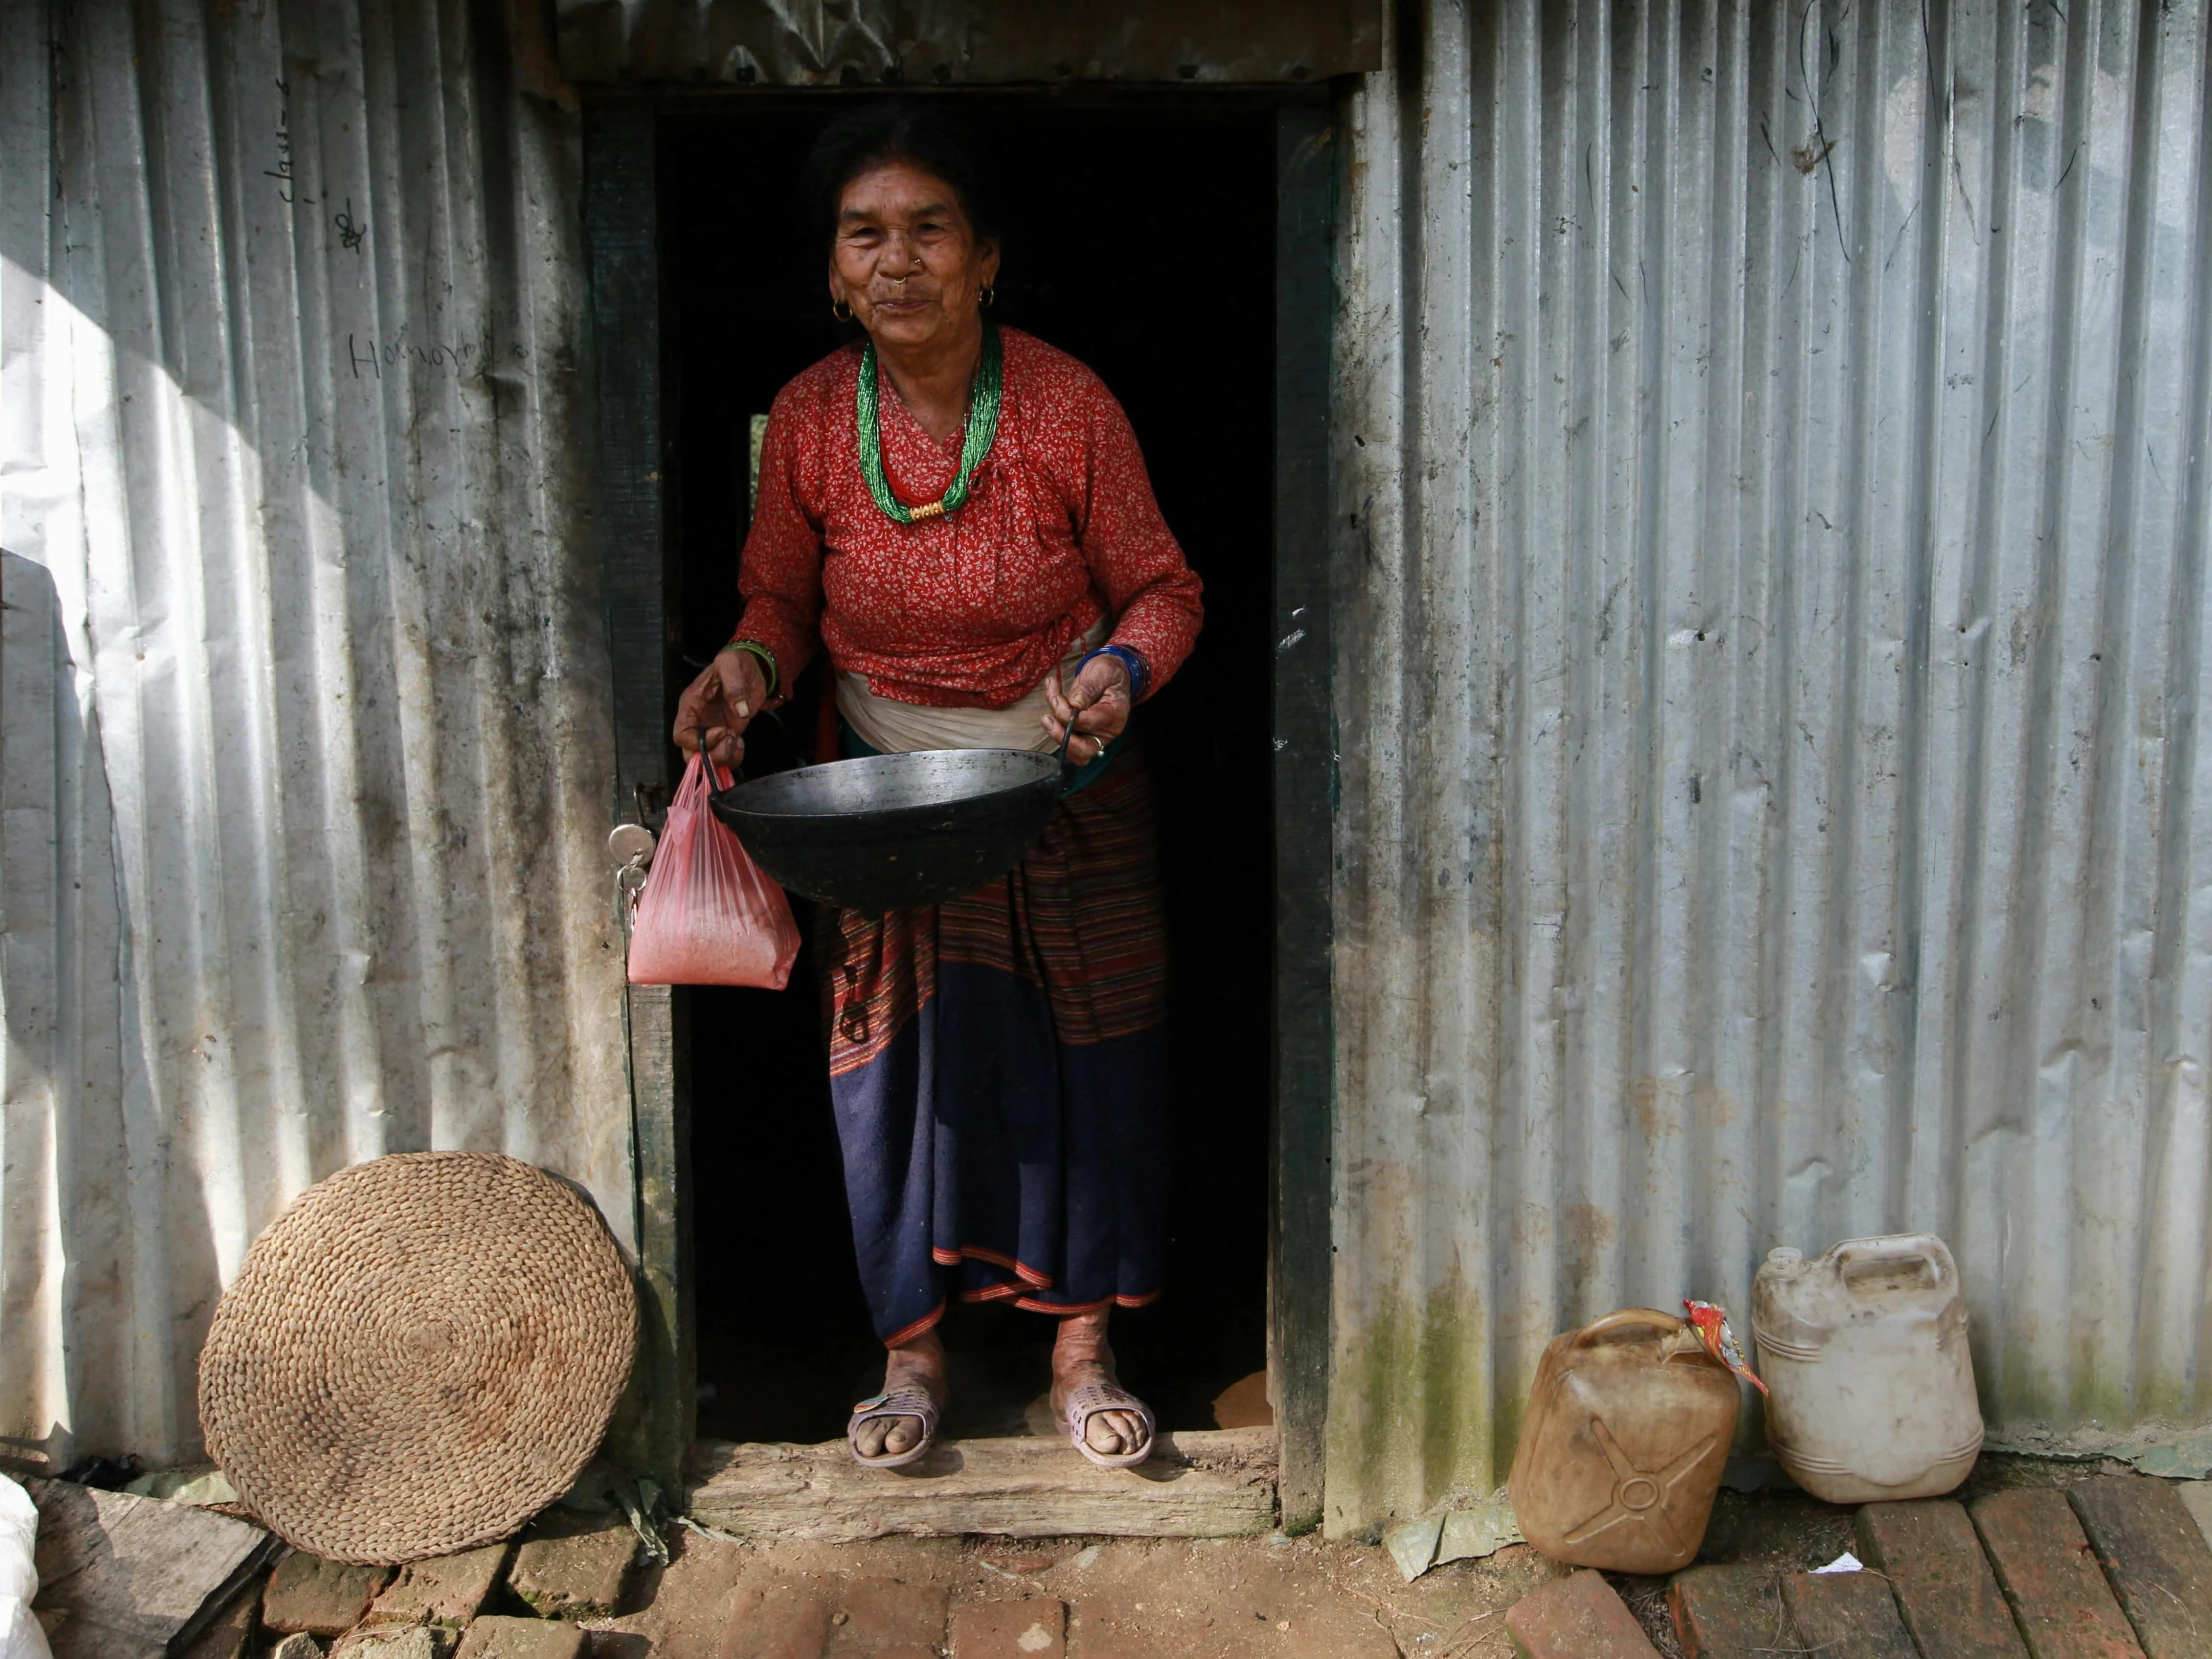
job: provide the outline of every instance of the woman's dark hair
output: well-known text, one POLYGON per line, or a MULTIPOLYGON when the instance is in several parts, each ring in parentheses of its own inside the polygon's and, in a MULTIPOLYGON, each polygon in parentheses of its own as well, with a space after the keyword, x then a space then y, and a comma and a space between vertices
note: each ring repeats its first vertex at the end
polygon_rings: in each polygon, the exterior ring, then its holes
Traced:
POLYGON ((884 161, 904 160, 951 185, 978 241, 1000 236, 999 204, 987 159, 951 122, 934 110, 910 100, 894 99, 863 105, 837 117, 823 130, 811 149, 802 172, 802 184, 816 233, 826 248, 834 241, 843 193, 852 180, 884 161))

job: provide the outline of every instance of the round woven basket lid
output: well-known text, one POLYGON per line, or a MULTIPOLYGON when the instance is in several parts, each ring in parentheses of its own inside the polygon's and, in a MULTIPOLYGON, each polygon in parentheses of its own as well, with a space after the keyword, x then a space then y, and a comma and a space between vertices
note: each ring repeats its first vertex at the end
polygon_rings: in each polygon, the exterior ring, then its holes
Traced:
POLYGON ((297 1548, 339 1562, 389 1564, 440 1555, 504 1538, 568 1489, 598 1446, 633 1361, 638 1313, 629 1274, 596 1209, 575 1190, 536 1167, 496 1154, 433 1152, 395 1155, 345 1169, 305 1192, 255 1241, 217 1309, 199 1364, 199 1409, 209 1451, 258 1518, 297 1548))

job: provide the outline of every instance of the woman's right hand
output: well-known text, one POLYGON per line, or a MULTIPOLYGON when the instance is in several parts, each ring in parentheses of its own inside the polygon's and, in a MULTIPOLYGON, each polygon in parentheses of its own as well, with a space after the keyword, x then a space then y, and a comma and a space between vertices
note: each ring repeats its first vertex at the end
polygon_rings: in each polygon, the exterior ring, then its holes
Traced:
POLYGON ((766 702, 768 690, 761 663, 751 651, 724 651, 686 688, 679 700, 674 732, 675 743, 687 752, 704 748, 710 760, 734 768, 741 760, 745 749, 742 734, 766 702))

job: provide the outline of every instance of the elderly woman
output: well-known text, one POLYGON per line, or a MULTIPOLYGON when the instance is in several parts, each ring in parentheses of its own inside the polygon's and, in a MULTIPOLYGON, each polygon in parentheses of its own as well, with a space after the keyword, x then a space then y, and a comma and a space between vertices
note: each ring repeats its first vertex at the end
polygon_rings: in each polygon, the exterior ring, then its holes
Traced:
POLYGON ((1055 1317, 1051 1403, 1072 1441, 1092 1463, 1125 1467, 1150 1455, 1155 1425, 1147 1407, 1120 1387, 1106 1334, 1112 1308, 1142 1306, 1160 1294, 1164 1231, 1165 937, 1147 774, 1126 733, 1132 707, 1163 687, 1191 650, 1201 623, 1200 585, 1160 514, 1126 416, 1097 377, 1063 352, 989 318, 1001 254, 976 165, 934 117, 897 103, 845 115, 823 134, 809 163, 834 313, 867 334, 799 375, 775 399, 763 445, 759 494, 738 577, 745 606, 737 634, 681 698, 675 739, 735 762, 750 718, 779 704, 820 645, 828 650, 846 754, 971 747, 1066 749, 1082 767, 1039 845, 1007 876, 959 900, 884 916, 826 913, 820 933, 831 1085, 861 1277, 888 1360, 882 1393, 855 1406, 847 1437, 862 1464, 897 1468, 928 1451, 948 1395, 938 1323, 951 1294, 1055 1317))

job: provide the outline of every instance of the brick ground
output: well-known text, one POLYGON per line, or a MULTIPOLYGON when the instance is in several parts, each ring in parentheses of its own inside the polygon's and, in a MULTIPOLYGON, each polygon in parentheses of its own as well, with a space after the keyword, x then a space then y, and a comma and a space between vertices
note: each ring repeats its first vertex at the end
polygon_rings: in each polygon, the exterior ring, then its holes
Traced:
POLYGON ((951 1613, 950 1635, 951 1659, 1064 1659, 1066 1610, 1061 1602, 1043 1596, 969 1603, 951 1613))
POLYGON ((370 1623, 462 1625, 474 1617, 490 1598, 507 1560, 508 1546, 503 1543, 455 1554, 411 1563, 377 1596, 367 1615, 370 1623))
POLYGON ((275 1632, 334 1636, 348 1630, 359 1621, 390 1575, 389 1568, 346 1565, 294 1551, 278 1563, 263 1597, 262 1622, 275 1632))
POLYGON ((585 1641, 584 1633, 572 1623, 545 1619, 490 1616, 476 1619, 461 1638, 456 1659, 581 1659, 585 1641))
POLYGON ((507 1583, 539 1615, 583 1618, 610 1615, 619 1608, 637 1551, 637 1537, 626 1522, 590 1523, 557 1514, 535 1525, 518 1546, 507 1583))
POLYGON ((1696 1566, 1675 1575, 1670 1590, 1670 1607, 1685 1653, 1693 1659, 1740 1659, 1746 1655, 1770 1653, 1800 1645, 1792 1639, 1790 1615, 1782 1593, 1782 1575, 1758 1564, 1696 1566))
POLYGON ((1888 1580, 1878 1573, 1858 1572, 1792 1574, 1784 1580, 1784 1592, 1801 1645, 1827 1659, 1917 1659, 1916 1649, 1902 1619, 1888 1580))
POLYGON ((1888 1575, 1908 1627, 1924 1659, 2026 1659, 2026 1652, 2006 1602, 1964 1507, 1955 1501, 1933 1501, 1869 1504, 1857 1513, 1861 1560, 1888 1575))
POLYGON ((1540 1588, 1519 1601, 1507 1612, 1506 1621, 1515 1654, 1525 1659, 1658 1659, 1656 1650, 1615 1590, 1595 1570, 1584 1570, 1540 1588))
POLYGON ((184 1659, 242 1659, 249 1653, 258 1622, 260 1595, 258 1586, 238 1595, 193 1641, 185 1651, 184 1659))
POLYGON ((332 1659, 349 1656, 353 1659, 445 1659, 455 1638, 452 1632, 435 1631, 428 1627, 417 1626, 404 1629, 389 1628, 371 1632, 357 1632, 333 1645, 331 1652, 332 1659))
POLYGON ((2150 1659, 2202 1659, 2212 1652, 2212 1551, 2178 1493, 2165 1481, 2137 1476, 2113 1476, 2088 1481, 2069 1489, 2068 1495, 2102 1567, 2150 1659))
MULTIPOLYGON (((2067 1494, 2053 1486, 2000 1490, 2022 1471, 2001 1469, 1968 1493, 1975 1515, 1953 1500, 1874 1506, 1858 1514, 1798 1497, 1728 1501, 1706 1548, 1735 1556, 1680 1575, 1673 1593, 1692 1609, 1688 1644, 1665 1613, 1664 1583, 1573 1574, 1518 1545, 1486 1561, 1452 1563, 1407 1586, 1380 1548, 1276 1537, 1216 1541, 886 1539, 863 1545, 731 1541, 678 1532, 672 1564, 642 1573, 623 1616, 587 1621, 591 1659, 1505 1659, 1511 1654, 1610 1659, 1616 1639, 1638 1658, 1819 1653, 1823 1659, 2029 1659, 1990 1555, 2038 1632, 2035 1659, 2137 1659, 2126 1647, 2055 1647, 2033 1620, 2032 1570, 2073 1606, 2094 1605, 2106 1567, 2082 1558, 2067 1494), (1597 1637, 1554 1614, 1581 1596, 1616 1628, 1597 1637), (1856 1538, 1866 1573, 1811 1575, 1856 1538), (1724 1629, 1722 1591, 1735 1587, 1734 1624, 1724 1629)), ((2194 1572, 2212 1595, 2212 1555, 2175 1489, 2161 1482, 2092 1482, 2070 1488, 2071 1502, 2100 1520, 2114 1572, 2147 1598, 2177 1599, 2167 1579, 2194 1572)), ((2183 1653, 2212 1659, 2212 1642, 2178 1646, 2144 1643, 2148 1659, 2183 1653)), ((2025 1478, 2080 1480, 2045 1468, 2025 1478)))
POLYGON ((2063 1491, 2052 1488, 2021 1488, 1985 1496, 1971 1507, 1971 1516, 2034 1659, 2145 1659, 2128 1621, 2117 1602, 2063 1491))
POLYGON ((896 1578, 866 1578, 845 1581, 836 1597, 827 1659, 843 1659, 847 1655, 892 1655, 907 1659, 906 1650, 931 1656, 946 1636, 949 1594, 944 1586, 896 1578))
POLYGON ((1423 1655, 1505 1659, 1505 1610, 1527 1592, 1566 1573, 1519 1545, 1488 1561, 1450 1564, 1407 1586, 1380 1548, 1330 1545, 1315 1539, 1028 1541, 894 1538, 863 1545, 735 1542, 677 1533, 671 1565, 643 1572, 631 1593, 636 1612, 586 1623, 597 1659, 820 1659, 826 1653, 889 1659, 922 1638, 920 1626, 879 1623, 886 1581, 941 1620, 931 1641, 953 1646, 958 1659, 1371 1659, 1423 1655), (1067 1607, 1065 1627, 1034 1654, 1018 1646, 1040 1608, 1067 1607), (1007 1633, 995 1606, 1027 1608, 1006 1649, 967 1650, 985 1632, 1007 1633), (860 1579, 875 1585, 855 1609, 847 1592, 860 1579))
POLYGON ((2176 1490, 2210 1544, 2212 1542, 2212 1480, 2191 1480, 2177 1483, 2176 1490))
MULTIPOLYGON (((726 1629, 715 1651, 720 1659, 819 1659, 829 1641, 832 1609, 827 1595, 802 1587, 753 1587, 730 1609, 726 1629)), ((696 1645, 677 1636, 664 1639, 671 1649, 696 1645)), ((594 1654, 600 1650, 595 1636, 594 1654)))

